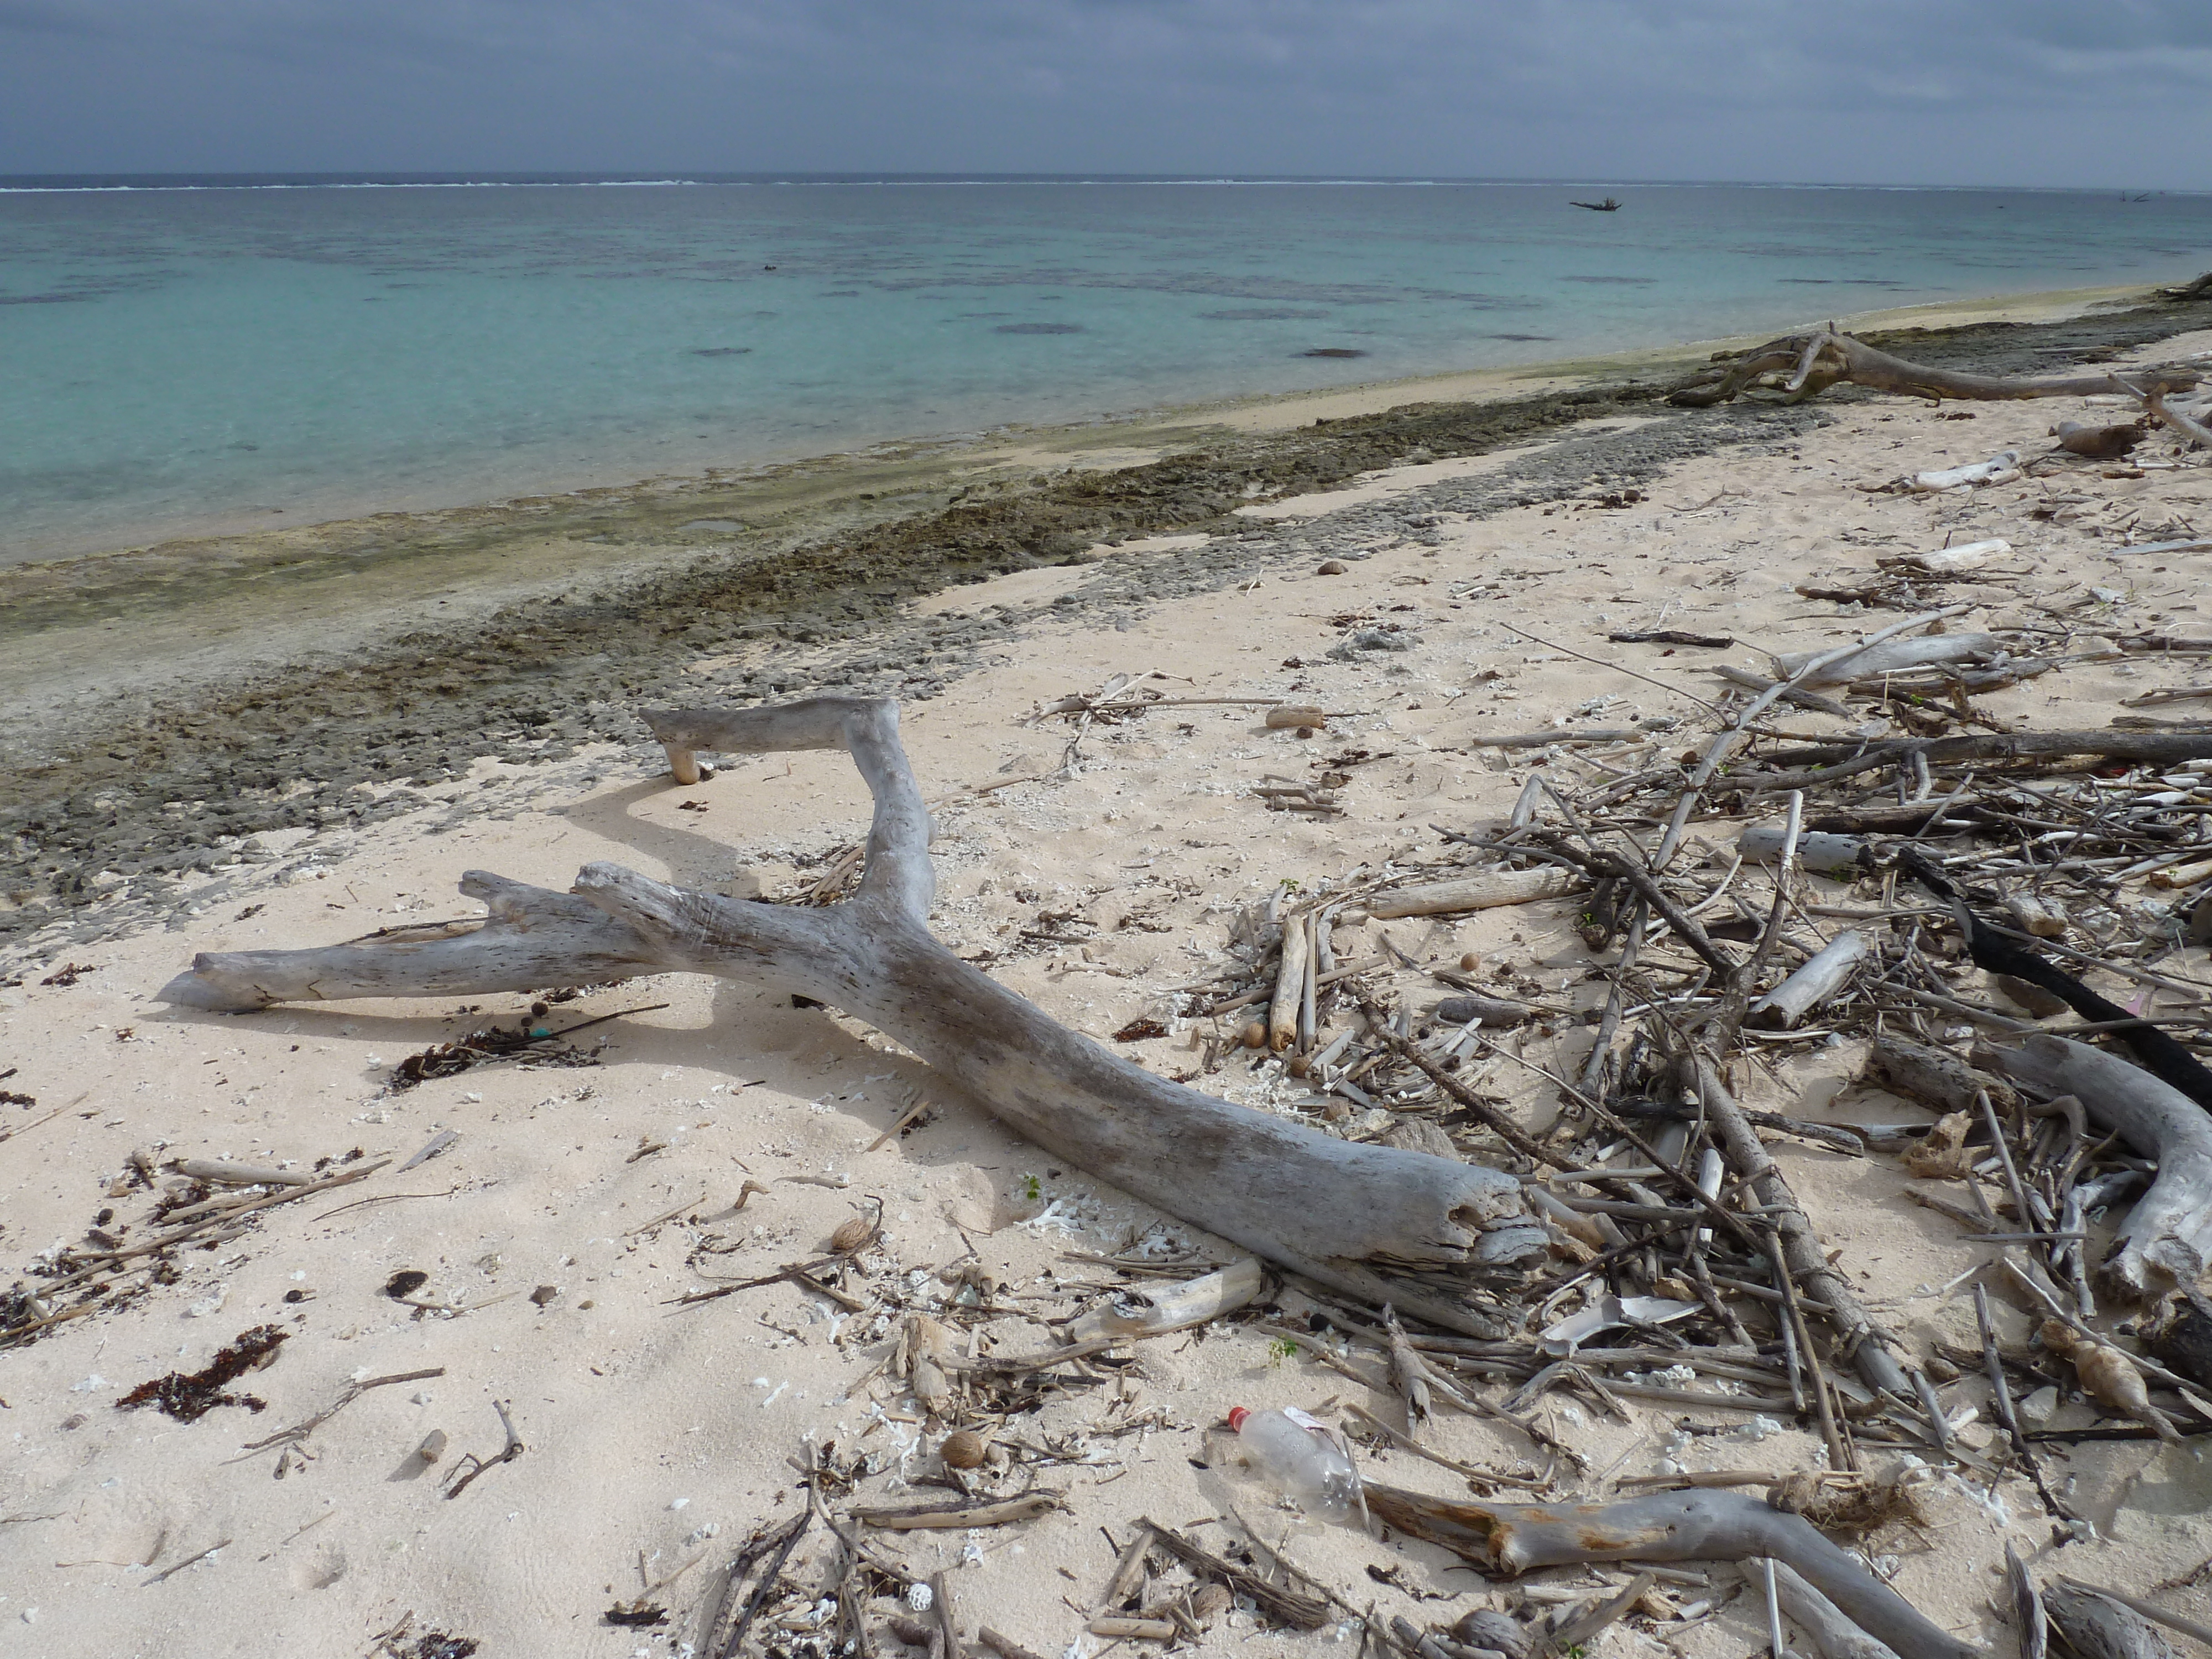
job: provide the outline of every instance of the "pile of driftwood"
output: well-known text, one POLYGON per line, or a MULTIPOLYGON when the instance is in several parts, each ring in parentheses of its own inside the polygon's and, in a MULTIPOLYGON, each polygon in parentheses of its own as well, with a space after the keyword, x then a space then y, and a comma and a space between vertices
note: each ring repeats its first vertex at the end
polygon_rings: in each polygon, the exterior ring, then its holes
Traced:
MULTIPOLYGON (((2034 1477, 2062 1539, 2079 1522, 2042 1479, 2023 1397, 2071 1379, 2121 1421, 2093 1435, 2169 1436, 2212 1431, 2212 1310, 2197 1294, 2212 1244, 2212 1097, 2200 983, 2160 964, 2212 922, 2212 730, 2013 733, 1974 711, 1975 674, 2018 671, 2000 642, 1919 629, 1936 612, 1728 690, 1718 732, 1686 752, 1677 734, 1547 763, 1501 824, 1444 831, 1465 862, 1419 880, 1371 871, 1246 918, 1236 980, 1191 998, 1212 1067, 1243 1056, 1281 1079, 1275 1111, 1255 1110, 1164 1079, 1061 1027, 930 936, 927 822, 886 702, 851 700, 648 716, 680 778, 697 751, 843 747, 878 802, 856 892, 827 908, 723 899, 592 865, 568 896, 471 873, 491 915, 464 935, 199 957, 169 1000, 237 1010, 287 1000, 488 993, 681 969, 765 981, 872 1022, 1046 1150, 1250 1251, 1304 1289, 1314 1313, 1274 1339, 1404 1402, 1403 1426, 1349 1407, 1351 1429, 1451 1468, 1476 1495, 1454 1499, 1369 1484, 1370 1516, 1502 1575, 1559 1562, 1755 1560, 1771 1604, 1856 1654, 1868 1637, 1908 1657, 1971 1652, 1831 1541, 1912 1512, 1915 1478, 1874 1465, 1899 1453, 1991 1483, 2015 1467, 2034 1477), (2005 1293, 2045 1322, 2033 1346, 2005 1347, 1985 1313, 1979 1352, 1916 1354, 1862 1305, 1765 1146, 1778 1134, 1858 1157, 1904 1157, 1937 1208, 2001 1252, 2005 1293), (1528 1409, 1553 1389, 1620 1413, 1634 1401, 1729 1418, 1794 1418, 1818 1429, 1826 1468, 1702 1477, 1606 1504, 1499 1503, 1492 1494, 1571 1492, 1581 1457, 1528 1409), (1444 914, 1572 896, 1605 1000, 1574 1008, 1461 964, 1425 969, 1377 928, 1379 955, 1340 961, 1337 924, 1444 914), (1774 1054, 1848 1035, 1869 1036, 1873 1076, 1936 1115, 1917 1131, 1799 1121, 1741 1103, 1774 1054), (1522 1470, 1481 1469, 1421 1447, 1421 1425, 1441 1407, 1479 1414, 1529 1443, 1522 1470), (1773 710, 1803 698, 1881 719, 1837 738, 1792 733, 1773 710), (1540 1132, 1504 1108, 1499 1068, 1540 1073, 1559 1115, 1540 1132), (1579 1058, 1546 1064, 1498 1038, 1595 1027, 1579 1058), (2006 1438, 1975 1449, 1953 1428, 1967 1406, 1994 1410, 2006 1438), (2130 1204, 2109 1262, 2092 1252, 2097 1219, 2130 1204), (2106 1316, 2130 1306, 2151 1354, 2129 1351, 2106 1316)), ((1081 1316, 1035 1353, 991 1354, 960 1328, 994 1309, 989 1285, 918 1306, 859 1218, 826 1256, 708 1293, 783 1279, 896 1327, 896 1370, 956 1498, 918 1509, 846 1504, 862 1464, 814 1463, 810 1511, 836 1540, 835 1629, 863 1644, 868 1595, 887 1590, 944 1609, 945 1596, 854 1529, 995 1526, 1042 1514, 1060 1502, 1036 1472, 1085 1454, 1006 1427, 1050 1393, 1116 1385, 1115 1349, 1243 1309, 1262 1289, 1257 1264, 1106 1260, 1125 1278, 1170 1279, 1081 1316)), ((1231 1591, 1292 1626, 1322 1623, 1336 1593, 1237 1548, 1224 1554, 1146 1522, 1096 1607, 1100 1634, 1192 1638, 1231 1591), (1171 1594, 1146 1601, 1154 1575, 1177 1562, 1171 1594)), ((778 1577, 807 1516, 751 1540, 733 1565, 710 1652, 736 1654, 754 1620, 790 1598, 778 1577)), ((1420 1631, 1368 1631, 1401 1653, 1511 1651, 1510 1632, 1420 1631)), ((1645 1581, 1574 1614, 1573 1630, 1650 1603, 1645 1581)))

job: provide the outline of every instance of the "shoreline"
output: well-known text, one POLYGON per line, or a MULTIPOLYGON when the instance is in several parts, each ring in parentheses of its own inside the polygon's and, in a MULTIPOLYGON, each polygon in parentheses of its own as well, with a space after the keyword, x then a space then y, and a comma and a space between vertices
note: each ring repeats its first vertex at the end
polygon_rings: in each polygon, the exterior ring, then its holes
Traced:
MULTIPOLYGON (((1422 485, 1426 463, 1484 458, 1469 497, 1484 512, 1586 490, 1593 473, 1635 484, 1690 455, 1790 438, 1826 420, 1822 404, 1677 411, 1659 402, 1662 367, 1686 367, 1709 352, 1633 354, 1646 378, 1594 386, 1601 364, 1575 364, 1488 401, 1402 401, 1403 384, 1267 401, 1232 423, 1159 425, 1139 445, 1127 428, 1089 428, 1087 450, 1000 449, 989 465, 938 452, 878 456, 867 475, 841 464, 783 477, 782 520, 744 531, 690 530, 725 497, 679 486, 580 505, 566 526, 511 509, 489 526, 467 512, 399 527, 367 520, 358 546, 337 535, 216 570, 173 550, 106 589, 15 596, 0 695, 13 734, 0 752, 17 781, 1 821, 0 945, 13 945, 120 890, 152 911, 168 906, 234 842, 322 823, 369 821, 403 811, 484 757, 636 741, 636 700, 758 699, 815 684, 931 697, 1012 628, 1039 614, 1094 614, 1121 626, 1134 606, 1218 586, 1313 550, 1282 502, 1387 472, 1422 485), (917 606, 926 596, 1022 571, 1041 572, 1035 592, 1000 613, 917 606), (220 813, 196 826, 164 817, 165 803, 214 800, 220 813), (842 653, 834 667, 794 675, 785 664, 824 643, 842 653)), ((1916 353, 1999 371, 2186 330, 2201 307, 2159 304, 2091 317, 2078 295, 2036 301, 2073 320, 1969 322, 1912 337, 1916 353)), ((1381 507, 1343 518, 1337 538, 1413 534, 1381 507)))

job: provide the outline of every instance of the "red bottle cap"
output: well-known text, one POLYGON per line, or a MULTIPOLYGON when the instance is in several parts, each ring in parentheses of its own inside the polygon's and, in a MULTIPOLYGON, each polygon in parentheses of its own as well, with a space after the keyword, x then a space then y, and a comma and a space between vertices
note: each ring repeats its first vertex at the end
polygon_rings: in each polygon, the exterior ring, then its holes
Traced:
POLYGON ((1250 1414, 1248 1408, 1240 1406, 1231 1408, 1228 1415, 1228 1423, 1232 1432, 1241 1432, 1242 1425, 1250 1414))

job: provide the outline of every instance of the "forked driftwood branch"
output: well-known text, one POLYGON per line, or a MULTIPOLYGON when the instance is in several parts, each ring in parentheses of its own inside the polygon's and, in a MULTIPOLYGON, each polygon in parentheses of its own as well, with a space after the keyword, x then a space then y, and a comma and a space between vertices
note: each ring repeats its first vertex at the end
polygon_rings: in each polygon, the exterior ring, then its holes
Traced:
MULTIPOLYGON (((1765 374, 1790 371, 1784 388, 1793 401, 1814 395, 1837 383, 1847 381, 1876 390, 1937 399, 2001 400, 2094 395, 2112 391, 2110 370, 2075 375, 2022 379, 1989 376, 1922 366, 1880 350, 1847 334, 1823 331, 1776 339, 1746 353, 1710 384, 1695 384, 1671 392, 1668 401, 1679 406, 1705 407, 1729 401, 1765 374)), ((2160 391, 2193 388, 2200 377, 2190 370, 2157 370, 2141 374, 2160 391)))
POLYGON ((926 927, 933 893, 928 814, 897 735, 897 705, 890 700, 826 697, 759 709, 659 711, 645 716, 678 777, 695 771, 697 750, 748 753, 844 748, 875 799, 864 872, 853 897, 821 909, 730 899, 666 885, 611 863, 586 866, 568 896, 472 871, 461 885, 491 911, 474 932, 422 940, 400 935, 319 950, 203 954, 161 994, 167 1001, 243 1011, 279 1001, 485 994, 684 970, 765 984, 837 1007, 905 1045, 1020 1134, 1100 1179, 1331 1287, 1474 1335, 1494 1329, 1469 1304, 1477 1286, 1513 1283, 1543 1257, 1547 1238, 1510 1176, 1417 1152, 1339 1139, 1163 1079, 1069 1030, 941 945, 926 927))

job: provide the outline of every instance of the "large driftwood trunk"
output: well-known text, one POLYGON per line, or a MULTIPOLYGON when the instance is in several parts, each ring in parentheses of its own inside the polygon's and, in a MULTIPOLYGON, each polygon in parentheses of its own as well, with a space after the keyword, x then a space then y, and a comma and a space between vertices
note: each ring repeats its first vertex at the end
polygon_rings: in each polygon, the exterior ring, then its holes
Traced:
POLYGON ((838 1007, 902 1043, 1008 1125, 1056 1156, 1173 1214, 1327 1285, 1476 1335, 1497 1333, 1470 1297, 1480 1286, 1513 1281, 1542 1258, 1546 1238, 1510 1176, 1420 1153, 1346 1141, 1165 1080, 1068 1030, 943 946, 925 926, 933 892, 927 815, 897 737, 896 704, 887 700, 820 698, 772 708, 647 714, 678 776, 696 775, 695 751, 766 752, 817 747, 848 749, 875 797, 866 867, 855 896, 821 910, 737 900, 671 887, 610 863, 586 866, 571 896, 470 872, 462 890, 488 901, 491 914, 479 928, 449 938, 393 935, 319 950, 202 955, 161 994, 169 1002, 237 1011, 282 1001, 515 991, 684 970, 767 984, 838 1007))
MULTIPOLYGON (((1705 407, 1730 400, 1765 374, 1790 369, 1793 374, 1784 387, 1793 399, 1812 396, 1838 382, 1848 381, 1874 389, 1937 399, 2000 400, 2094 395, 2114 390, 2110 369, 2069 376, 2021 379, 1988 376, 1924 367, 1883 352, 1847 335, 1824 331, 1777 339, 1747 353, 1710 385, 1692 385, 1671 392, 1668 401, 1679 406, 1705 407)), ((2200 377, 2191 370, 2134 371, 2136 379, 2163 390, 2189 389, 2200 377)))

